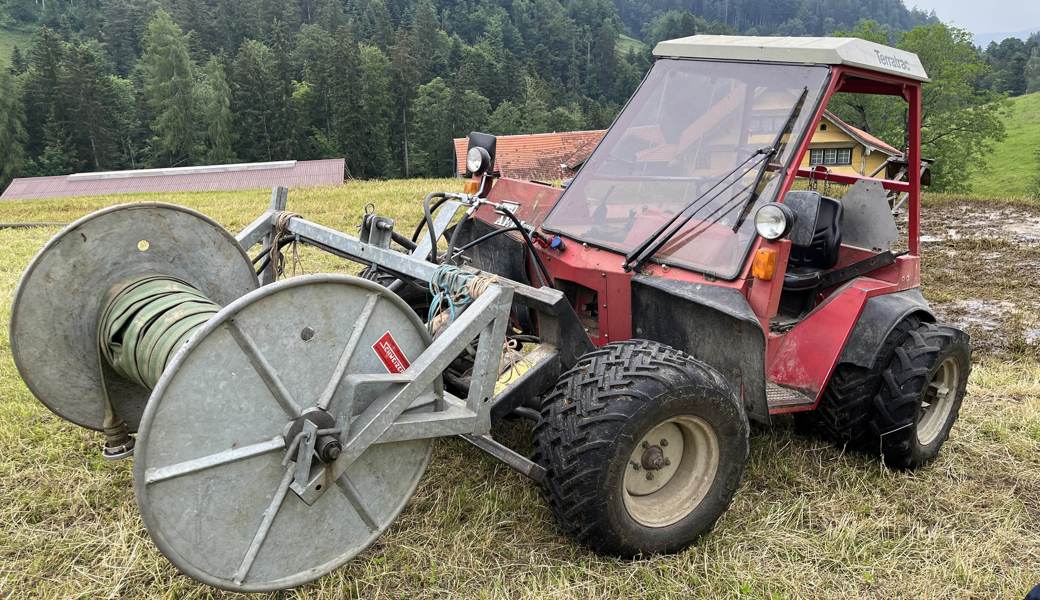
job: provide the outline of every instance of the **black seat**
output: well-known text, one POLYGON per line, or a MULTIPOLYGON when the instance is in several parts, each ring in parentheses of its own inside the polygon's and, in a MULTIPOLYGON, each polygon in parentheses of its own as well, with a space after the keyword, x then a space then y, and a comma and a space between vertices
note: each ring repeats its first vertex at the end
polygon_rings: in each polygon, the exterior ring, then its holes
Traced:
POLYGON ((791 252, 788 262, 788 268, 784 281, 784 288, 792 290, 805 290, 816 286, 823 272, 833 268, 838 262, 841 239, 841 223, 843 208, 840 202, 832 198, 821 196, 815 230, 811 243, 807 245, 792 245, 791 252))

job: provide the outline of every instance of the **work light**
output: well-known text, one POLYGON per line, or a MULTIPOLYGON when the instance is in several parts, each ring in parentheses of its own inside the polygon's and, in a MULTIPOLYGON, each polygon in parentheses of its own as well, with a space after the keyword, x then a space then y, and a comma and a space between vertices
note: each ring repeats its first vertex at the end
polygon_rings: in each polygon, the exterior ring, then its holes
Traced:
POLYGON ((769 203, 762 206, 757 212, 755 218, 756 229, 759 235, 768 240, 780 239, 789 233, 795 221, 795 214, 789 207, 778 203, 769 203))
POLYGON ((475 146, 470 148, 467 154, 467 170, 474 175, 482 174, 487 168, 490 163, 491 159, 489 152, 484 148, 475 146))

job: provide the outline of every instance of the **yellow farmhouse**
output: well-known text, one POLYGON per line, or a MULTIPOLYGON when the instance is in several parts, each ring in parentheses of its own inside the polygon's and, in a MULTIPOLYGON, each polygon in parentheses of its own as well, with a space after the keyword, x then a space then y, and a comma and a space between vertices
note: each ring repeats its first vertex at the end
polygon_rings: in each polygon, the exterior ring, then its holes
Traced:
POLYGON ((902 157, 902 152, 876 137, 845 122, 827 110, 810 142, 810 150, 803 159, 802 166, 807 167, 823 166, 833 172, 850 175, 871 175, 878 171, 889 157, 902 157))

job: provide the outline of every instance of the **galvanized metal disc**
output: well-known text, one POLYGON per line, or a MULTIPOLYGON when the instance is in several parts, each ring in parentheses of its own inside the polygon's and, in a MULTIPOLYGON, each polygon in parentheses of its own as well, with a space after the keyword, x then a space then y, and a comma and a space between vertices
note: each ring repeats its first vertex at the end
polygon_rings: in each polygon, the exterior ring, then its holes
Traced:
MULTIPOLYGON (((374 282, 337 274, 296 277, 263 287, 222 309, 174 358, 155 389, 144 415, 135 456, 135 489, 145 525, 158 547, 183 572, 212 586, 239 591, 264 591, 291 587, 316 579, 343 564, 376 540, 405 507, 428 463, 433 442, 422 440, 372 445, 355 461, 309 505, 287 485, 295 463, 285 464, 288 428, 295 415, 311 408, 336 377, 337 364, 346 365, 345 375, 391 372, 373 348, 389 331, 405 362, 416 359, 431 341, 424 325, 400 298, 374 282)), ((348 440, 350 416, 360 413, 383 388, 357 396, 353 411, 347 406, 345 385, 338 386, 327 409, 339 426, 347 425, 340 439, 348 440)), ((337 463, 316 463, 316 472, 329 479, 337 463)))
MULTIPOLYGON (((95 430, 102 430, 104 410, 97 345, 97 325, 103 299, 112 287, 145 275, 174 276, 194 286, 217 304, 226 304, 259 286, 250 259, 232 236, 218 224, 202 214, 183 207, 158 203, 135 203, 111 207, 86 216, 66 227, 43 247, 24 272, 14 298, 10 328, 11 351, 20 374, 33 394, 54 413, 76 424, 95 430)), ((105 377, 114 408, 132 430, 136 430, 150 391, 114 376, 105 377)))

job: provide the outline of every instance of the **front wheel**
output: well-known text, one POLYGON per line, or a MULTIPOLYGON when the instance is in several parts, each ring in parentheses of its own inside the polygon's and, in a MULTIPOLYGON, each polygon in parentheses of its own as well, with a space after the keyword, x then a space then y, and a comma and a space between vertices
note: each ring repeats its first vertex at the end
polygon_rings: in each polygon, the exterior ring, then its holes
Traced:
POLYGON ((544 403, 535 433, 535 460, 547 469, 546 495, 561 528, 598 552, 623 556, 680 551, 709 530, 728 507, 742 477, 748 455, 749 422, 731 387, 718 372, 677 350, 655 342, 634 340, 605 346, 584 356, 573 369, 564 374, 544 403))

